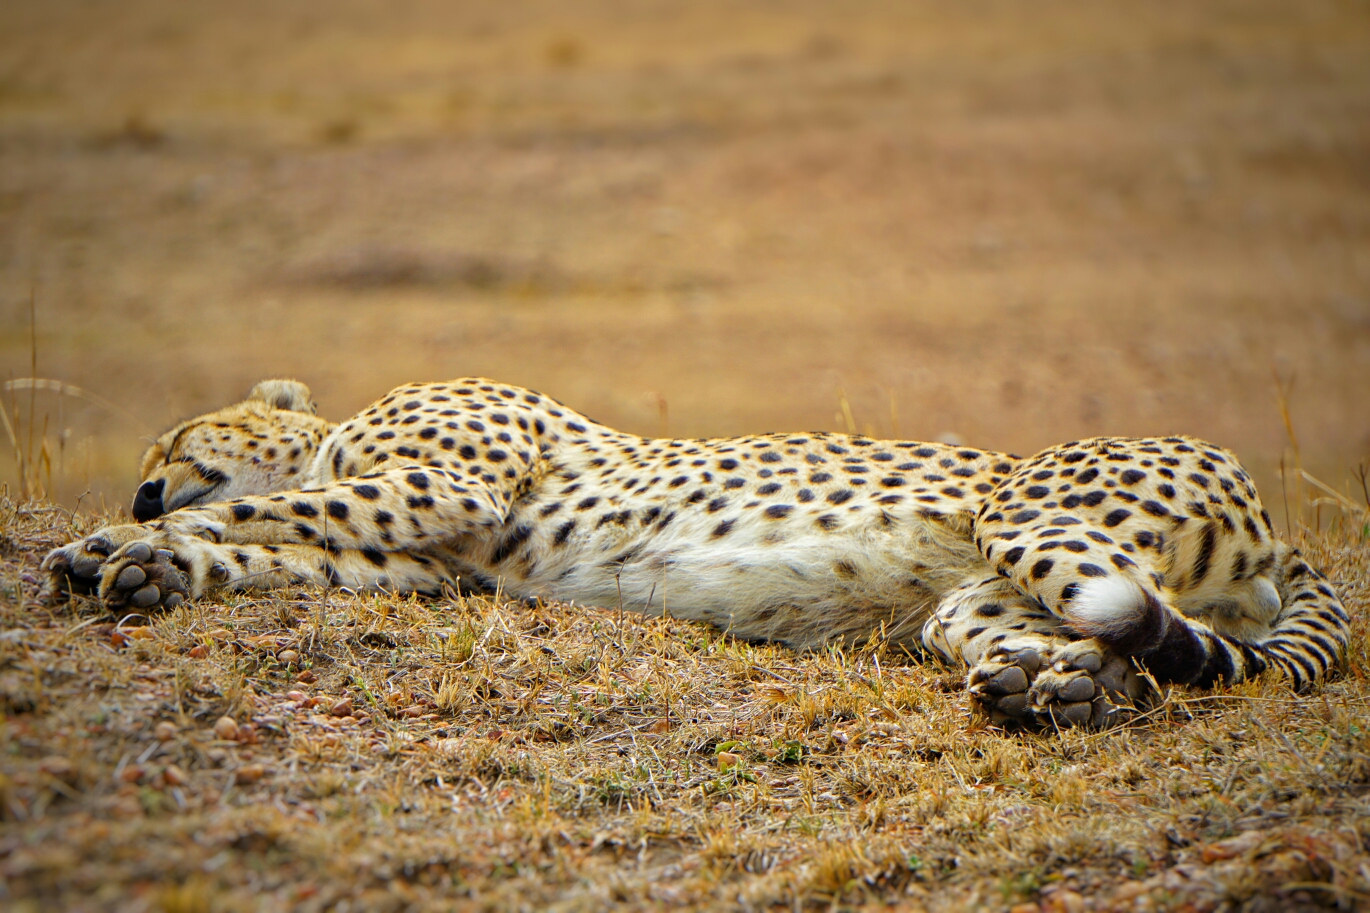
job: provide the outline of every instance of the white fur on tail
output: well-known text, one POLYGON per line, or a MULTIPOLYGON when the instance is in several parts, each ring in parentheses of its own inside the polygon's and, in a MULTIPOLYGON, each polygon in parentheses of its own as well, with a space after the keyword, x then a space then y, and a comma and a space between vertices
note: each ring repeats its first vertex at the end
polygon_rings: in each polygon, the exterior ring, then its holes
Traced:
POLYGON ((1103 577, 1092 578, 1081 583, 1070 603, 1069 614, 1071 620, 1081 632, 1106 639, 1126 634, 1146 617, 1149 601, 1147 595, 1137 583, 1122 576, 1111 575, 1103 577))

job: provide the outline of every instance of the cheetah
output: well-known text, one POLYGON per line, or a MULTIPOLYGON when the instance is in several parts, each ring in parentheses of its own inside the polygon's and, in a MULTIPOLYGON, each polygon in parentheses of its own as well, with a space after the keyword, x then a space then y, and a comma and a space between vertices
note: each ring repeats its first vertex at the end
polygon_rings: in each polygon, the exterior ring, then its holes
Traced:
POLYGON ((891 644, 965 668, 974 706, 996 724, 1029 728, 1110 725, 1147 694, 1147 681, 1212 686, 1275 669, 1304 691, 1340 664, 1348 642, 1347 613, 1326 580, 1275 534, 1250 478, 1230 452, 1192 438, 1094 438, 1053 447, 1027 459, 971 447, 817 432, 706 440, 651 439, 614 431, 537 392, 480 378, 401 386, 341 425, 317 417, 308 387, 291 380, 265 380, 241 403, 183 422, 156 440, 144 457, 132 511, 136 524, 111 526, 50 553, 43 561, 54 595, 92 594, 119 612, 170 609, 212 590, 260 591, 300 583, 435 596, 463 588, 624 608, 706 622, 744 640, 776 642, 804 650, 883 637, 891 644))

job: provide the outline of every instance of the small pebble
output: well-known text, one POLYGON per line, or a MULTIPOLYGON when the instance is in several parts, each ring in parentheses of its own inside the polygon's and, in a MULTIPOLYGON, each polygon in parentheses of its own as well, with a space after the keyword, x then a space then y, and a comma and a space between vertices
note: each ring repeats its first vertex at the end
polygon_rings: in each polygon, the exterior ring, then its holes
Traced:
POLYGON ((175 786, 184 786, 188 781, 188 776, 186 772, 174 763, 167 766, 163 772, 163 776, 168 785, 175 786))
POLYGON ((229 741, 238 739, 239 729, 237 722, 230 717, 226 716, 219 719, 214 726, 214 732, 219 739, 229 741))
POLYGON ((257 782, 263 778, 266 772, 262 764, 252 763, 254 764, 248 764, 238 769, 235 774, 235 782, 239 785, 245 785, 257 782))
POLYGON ((50 756, 42 759, 39 765, 41 771, 54 778, 70 784, 76 779, 76 768, 68 758, 61 756, 50 756))
POLYGON ((308 695, 303 692, 296 690, 288 691, 286 695, 288 700, 296 702, 302 702, 308 699, 308 695))
POLYGON ((206 646, 202 644, 192 647, 188 652, 188 656, 197 659, 201 659, 208 655, 208 650, 206 646))
POLYGON ((176 737, 178 733, 178 729, 175 724, 168 721, 163 721, 158 723, 154 729, 154 734, 157 740, 161 742, 166 742, 170 741, 176 737))
POLYGON ((120 781, 131 784, 138 783, 143 777, 145 772, 141 766, 136 764, 129 764, 120 772, 120 781))
POLYGON ((307 669, 300 672, 296 677, 299 682, 310 683, 315 680, 315 674, 310 670, 307 669))
POLYGON ((339 717, 351 716, 353 708, 351 698, 343 698, 331 706, 329 711, 332 716, 339 717))
POLYGON ((288 649, 280 652, 277 657, 280 662, 286 664, 292 664, 298 661, 299 655, 296 651, 288 649))
POLYGON ((726 770, 735 766, 740 762, 741 758, 738 754, 724 751, 717 754, 717 762, 720 770, 726 770))

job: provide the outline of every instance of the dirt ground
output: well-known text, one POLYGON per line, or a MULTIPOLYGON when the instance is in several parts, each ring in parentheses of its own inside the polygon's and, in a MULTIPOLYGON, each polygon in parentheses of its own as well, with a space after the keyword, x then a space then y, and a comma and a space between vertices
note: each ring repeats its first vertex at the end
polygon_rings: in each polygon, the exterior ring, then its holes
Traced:
POLYGON ((92 517, 72 528, 59 508, 0 501, 0 905, 9 910, 234 911, 722 909, 829 910, 888 906, 915 911, 1273 913, 1370 907, 1370 529, 1351 527, 1300 536, 1300 545, 1340 590, 1355 620, 1348 668, 1340 679, 1303 698, 1271 679, 1205 693, 1176 691, 1123 730, 1006 735, 971 717, 962 670, 917 664, 884 648, 807 655, 738 643, 702 626, 605 609, 474 599, 422 601, 306 591, 201 600, 135 628, 87 601, 56 607, 39 601, 37 562, 45 550, 92 526, 92 517))
MULTIPOLYGON (((1370 445, 1370 11, 1361 3, 576 3, 104 3, 21 0, 0 5, 0 366, 13 379, 31 375, 30 292, 37 312, 37 371, 109 402, 38 393, 33 404, 37 437, 49 433, 54 496, 126 502, 141 441, 182 417, 227 403, 265 375, 292 375, 312 384, 324 414, 344 418, 401 381, 483 374, 543 390, 603 421, 637 433, 705 436, 772 430, 847 428, 843 394, 856 427, 885 436, 947 437, 1019 453, 1094 433, 1195 433, 1238 450, 1269 494, 1289 442, 1276 405, 1276 375, 1295 380, 1290 401, 1304 464, 1339 488, 1370 445)), ((27 424, 29 401, 21 389, 13 404, 27 424)))
POLYGON ((1369 529, 1294 470, 1302 468, 1362 505, 1355 468, 1370 458, 1370 15, 1364 3, 655 2, 506 3, 14 0, 0 4, 0 368, 7 443, 0 450, 0 771, 0 906, 22 910, 240 910, 731 908, 841 909, 863 905, 1049 912, 1370 909, 1369 529), (199 602, 135 630, 90 605, 43 604, 36 565, 45 549, 99 522, 90 507, 126 508, 145 436, 238 397, 263 376, 295 376, 311 384, 323 415, 344 418, 398 383, 469 374, 535 387, 628 432, 696 436, 812 428, 959 441, 1022 453, 1088 434, 1195 433, 1237 450, 1278 521, 1336 581, 1356 619, 1348 673, 1311 697, 1295 698, 1272 680, 1206 694, 1177 691, 1124 731, 1006 736, 971 719, 960 673, 873 650, 805 656, 732 642, 698 626, 599 609, 475 599, 428 603, 310 592, 199 602))

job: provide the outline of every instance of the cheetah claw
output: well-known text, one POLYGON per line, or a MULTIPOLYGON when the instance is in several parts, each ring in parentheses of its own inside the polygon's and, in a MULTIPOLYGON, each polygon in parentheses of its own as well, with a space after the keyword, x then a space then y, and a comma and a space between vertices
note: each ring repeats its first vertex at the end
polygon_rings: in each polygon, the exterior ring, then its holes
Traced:
POLYGON ((50 593, 60 599, 75 595, 94 595, 98 590, 104 567, 109 556, 116 548, 116 544, 105 536, 97 534, 51 551, 43 560, 41 569, 47 573, 49 580, 48 588, 50 593))
POLYGON ((131 542, 111 556, 104 570, 100 586, 100 597, 112 609, 132 608, 140 610, 173 609, 181 605, 189 595, 189 577, 173 563, 175 555, 171 550, 152 547, 148 542, 131 542))

